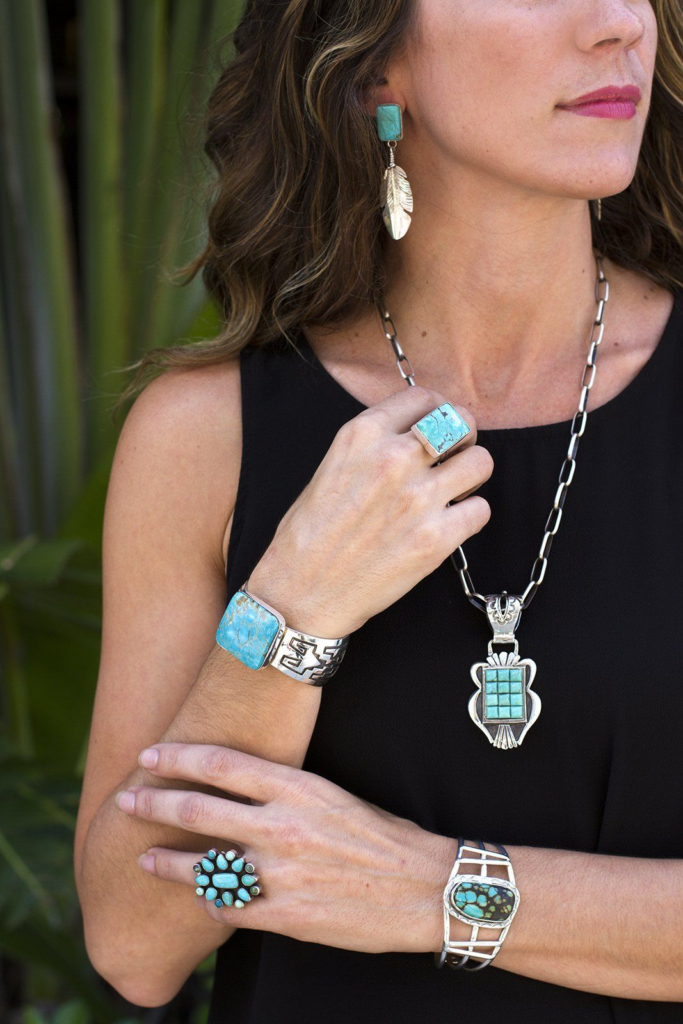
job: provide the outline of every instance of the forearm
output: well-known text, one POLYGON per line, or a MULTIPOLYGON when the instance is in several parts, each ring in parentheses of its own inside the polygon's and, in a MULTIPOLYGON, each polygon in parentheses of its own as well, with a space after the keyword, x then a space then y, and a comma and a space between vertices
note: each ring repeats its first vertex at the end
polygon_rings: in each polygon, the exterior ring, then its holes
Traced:
MULTIPOLYGON (((156 1005, 169 1000, 196 966, 235 931, 219 925, 200 912, 186 886, 165 884, 139 869, 137 858, 152 845, 187 850, 205 849, 226 840, 202 839, 192 833, 130 818, 116 809, 112 794, 96 813, 87 835, 78 881, 89 953, 96 968, 129 999, 141 1005, 156 1005)), ((161 739, 233 747, 276 762, 301 767, 319 710, 321 688, 295 681, 270 666, 254 672, 217 646, 205 663, 195 685, 161 739)), ((158 779, 137 767, 116 790, 143 783, 178 788, 186 784, 158 779)))
MULTIPOLYGON (((679 909, 683 903, 683 860, 627 857, 542 848, 506 845, 522 900, 502 946, 491 965, 549 983, 617 997, 642 1000, 683 1001, 683 926, 679 909)), ((472 933, 468 926, 451 917, 451 938, 466 938, 472 933)), ((441 948, 443 929, 441 917, 434 931, 434 951, 441 948)), ((478 938, 486 937, 482 928, 478 938)))

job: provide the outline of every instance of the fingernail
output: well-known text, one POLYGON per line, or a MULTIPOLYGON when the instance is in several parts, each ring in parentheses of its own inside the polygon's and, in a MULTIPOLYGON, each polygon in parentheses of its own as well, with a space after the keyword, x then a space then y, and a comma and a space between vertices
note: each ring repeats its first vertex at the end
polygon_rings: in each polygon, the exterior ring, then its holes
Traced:
POLYGON ((144 853, 138 858, 138 865, 144 870, 150 873, 155 873, 155 858, 154 854, 144 853))
POLYGON ((135 809, 135 794, 128 791, 122 791, 116 794, 115 801, 117 808, 127 813, 133 813, 135 809))
POLYGON ((158 762, 159 757, 159 753, 157 749, 152 747, 144 749, 140 754, 138 759, 140 766, 147 768, 155 768, 158 762))

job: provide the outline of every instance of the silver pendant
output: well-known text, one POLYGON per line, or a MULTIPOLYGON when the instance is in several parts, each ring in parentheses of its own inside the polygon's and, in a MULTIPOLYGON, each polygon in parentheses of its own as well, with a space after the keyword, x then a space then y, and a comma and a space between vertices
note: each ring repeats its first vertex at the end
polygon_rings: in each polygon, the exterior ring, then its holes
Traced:
POLYGON ((521 598, 504 593, 486 598, 486 613, 494 635, 488 646, 488 659, 484 662, 478 662, 471 666, 471 676, 478 689, 470 697, 468 707, 471 718, 494 746, 505 750, 520 746, 528 730, 538 717, 541 709, 541 698, 531 689, 536 673, 536 663, 528 658, 520 658, 515 633, 520 621, 522 610, 521 598), (514 644, 514 651, 493 652, 493 644, 514 644))

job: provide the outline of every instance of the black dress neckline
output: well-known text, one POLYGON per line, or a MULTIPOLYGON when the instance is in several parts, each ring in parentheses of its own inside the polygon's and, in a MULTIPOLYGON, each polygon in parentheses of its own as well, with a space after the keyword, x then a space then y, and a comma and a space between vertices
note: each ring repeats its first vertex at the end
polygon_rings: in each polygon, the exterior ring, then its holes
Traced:
MULTIPOLYGON (((594 410, 590 408, 590 401, 587 409, 591 426, 607 421, 617 414, 629 403, 633 406, 643 389, 647 388, 651 377, 658 372, 659 367, 664 361, 668 347, 678 338, 683 327, 683 291, 672 291, 674 300, 670 314, 656 347, 638 372, 622 390, 594 410)), ((501 441, 531 440, 548 438, 563 433, 569 434, 574 419, 569 419, 543 424, 513 427, 478 429, 478 438, 494 438, 501 441)), ((302 354, 308 363, 324 377, 337 394, 353 408, 356 414, 369 408, 342 385, 326 368, 311 346, 304 332, 301 328, 296 334, 296 340, 302 354)))

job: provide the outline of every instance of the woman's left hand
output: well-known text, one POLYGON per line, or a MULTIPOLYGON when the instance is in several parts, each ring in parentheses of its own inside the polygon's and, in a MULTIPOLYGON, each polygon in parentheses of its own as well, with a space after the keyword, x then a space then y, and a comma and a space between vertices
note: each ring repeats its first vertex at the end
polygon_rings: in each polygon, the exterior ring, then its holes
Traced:
MULTIPOLYGON (((255 866, 262 892, 242 908, 216 906, 201 895, 193 898, 218 923, 279 933, 304 941, 366 952, 435 952, 440 949, 443 933, 442 894, 456 855, 457 840, 428 832, 412 822, 385 811, 311 772, 271 762, 232 748, 196 744, 158 743, 141 754, 140 764, 157 777, 186 780, 226 791, 225 797, 184 789, 135 786, 116 795, 117 807, 135 817, 226 840, 226 849, 236 845, 255 866), (231 798, 226 793, 251 798, 252 805, 231 798), (157 766, 151 767, 149 751, 158 752, 157 766)), ((197 887, 193 867, 206 851, 190 853, 155 847, 140 858, 141 867, 161 879, 197 887)))

